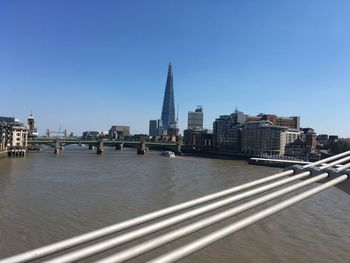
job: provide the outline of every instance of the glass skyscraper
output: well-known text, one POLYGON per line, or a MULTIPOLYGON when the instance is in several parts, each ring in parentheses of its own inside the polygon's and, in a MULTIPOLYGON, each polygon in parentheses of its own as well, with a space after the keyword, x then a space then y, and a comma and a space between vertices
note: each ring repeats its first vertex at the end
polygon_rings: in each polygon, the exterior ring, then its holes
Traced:
POLYGON ((173 74, 172 67, 171 63, 169 63, 168 70, 166 85, 164 96, 162 111, 161 118, 162 124, 164 129, 167 129, 171 127, 175 127, 175 111, 174 100, 173 79, 173 74))

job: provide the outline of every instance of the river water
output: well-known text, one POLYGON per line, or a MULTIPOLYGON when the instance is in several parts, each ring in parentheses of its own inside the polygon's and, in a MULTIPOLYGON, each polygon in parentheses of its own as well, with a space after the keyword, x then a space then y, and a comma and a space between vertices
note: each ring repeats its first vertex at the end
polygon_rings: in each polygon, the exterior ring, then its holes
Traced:
MULTIPOLYGON (((131 218, 136 216, 273 174, 281 169, 246 165, 245 161, 206 159, 208 158, 184 157, 168 158, 160 156, 159 152, 151 151, 142 156, 137 155, 135 149, 126 149, 118 152, 107 148, 105 154, 100 156, 83 147, 68 147, 59 155, 54 155, 52 149, 47 149, 41 152, 30 153, 24 158, 0 159, 0 258, 16 254, 131 218)), ((186 258, 182 262, 343 262, 350 262, 350 196, 336 189, 330 189, 282 212, 272 216, 186 258)), ((194 234, 137 258, 132 262, 143 262, 211 232, 227 224, 261 209, 274 202, 259 207, 194 234)), ((119 252, 118 248, 104 254, 119 252)), ((88 258, 85 262, 92 261, 96 258, 88 258)), ((158 233, 166 233, 168 229, 158 233)))

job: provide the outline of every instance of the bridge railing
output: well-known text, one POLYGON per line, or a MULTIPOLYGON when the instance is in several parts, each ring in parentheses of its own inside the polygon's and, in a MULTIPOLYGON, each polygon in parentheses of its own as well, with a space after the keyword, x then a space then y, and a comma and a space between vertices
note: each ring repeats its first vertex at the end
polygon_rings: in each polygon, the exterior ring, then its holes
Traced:
POLYGON ((151 262, 174 262, 248 226, 321 192, 334 186, 343 185, 342 189, 350 193, 349 181, 350 171, 350 151, 302 166, 293 166, 280 173, 238 186, 234 187, 160 210, 100 229, 11 257, 0 261, 4 263, 26 262, 36 259, 51 256, 45 262, 74 262, 95 255, 166 228, 226 206, 241 200, 278 188, 278 189, 234 207, 176 229, 123 250, 105 258, 100 258, 99 263, 116 262, 123 262, 158 248, 166 244, 241 213, 287 194, 318 182, 324 182, 319 185, 237 221, 192 242, 151 260, 151 262), (114 234, 130 228, 129 232, 123 233, 114 237, 107 238, 108 235, 114 234), (55 256, 56 253, 73 248, 80 246, 74 250, 55 256), (169 215, 173 215, 162 220, 155 220, 169 215), (139 225, 147 223, 148 225, 133 229, 139 225), (87 243, 94 240, 94 244, 87 243))

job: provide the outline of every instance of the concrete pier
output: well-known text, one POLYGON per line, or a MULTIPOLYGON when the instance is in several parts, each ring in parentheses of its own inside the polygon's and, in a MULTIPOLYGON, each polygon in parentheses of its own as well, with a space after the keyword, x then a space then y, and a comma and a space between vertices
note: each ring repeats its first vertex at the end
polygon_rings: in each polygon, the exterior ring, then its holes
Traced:
POLYGON ((181 146, 182 146, 179 142, 176 146, 176 151, 174 152, 176 155, 180 155, 181 156, 182 155, 181 146))
POLYGON ((123 144, 122 143, 120 144, 116 144, 115 149, 116 150, 123 150, 123 144))
POLYGON ((59 154, 61 149, 61 147, 59 141, 60 140, 56 140, 55 144, 55 148, 54 152, 55 154, 59 154))
POLYGON ((143 154, 141 155, 145 154, 146 149, 145 142, 141 142, 138 147, 137 150, 137 154, 143 154))
POLYGON ((25 157, 26 155, 26 149, 9 149, 7 153, 8 157, 25 157))
POLYGON ((97 150, 96 153, 99 154, 103 154, 104 150, 104 144, 102 140, 98 142, 97 150))

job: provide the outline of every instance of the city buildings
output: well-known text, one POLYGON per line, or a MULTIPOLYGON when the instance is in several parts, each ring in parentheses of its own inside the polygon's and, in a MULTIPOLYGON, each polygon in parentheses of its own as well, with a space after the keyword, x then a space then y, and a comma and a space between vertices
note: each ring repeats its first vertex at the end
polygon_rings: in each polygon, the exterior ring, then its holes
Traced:
POLYGON ((291 129, 298 130, 300 129, 300 118, 299 116, 285 117, 280 117, 273 114, 264 114, 262 113, 256 116, 247 116, 247 122, 256 121, 261 121, 266 120, 264 121, 269 121, 274 125, 280 126, 287 127, 291 129))
POLYGON ((190 111, 188 113, 188 125, 187 129, 196 129, 200 130, 203 129, 203 107, 201 106, 197 106, 196 110, 194 112, 190 111))
POLYGON ((291 156, 299 159, 303 159, 307 158, 310 153, 310 149, 306 143, 305 141, 300 138, 299 138, 293 142, 286 145, 285 150, 285 155, 287 156, 291 156))
POLYGON ((35 122, 34 118, 32 114, 31 113, 27 120, 28 130, 28 137, 36 137, 38 136, 37 129, 35 127, 35 122))
POLYGON ((23 124, 17 123, 17 124, 12 126, 11 133, 12 131, 12 136, 10 137, 9 146, 12 148, 20 148, 24 149, 27 147, 28 139, 28 130, 23 124))
POLYGON ((197 106, 196 110, 194 112, 189 110, 188 115, 188 126, 186 130, 184 130, 183 142, 185 145, 193 147, 197 149, 207 149, 213 145, 213 134, 207 129, 203 129, 203 122, 204 116, 203 107, 201 106, 197 106))
POLYGON ((162 141, 172 141, 172 142, 176 141, 178 136, 179 130, 177 126, 177 120, 175 120, 175 110, 174 99, 173 76, 173 71, 171 63, 169 63, 167 77, 166 85, 164 95, 161 117, 160 121, 156 120, 150 120, 149 132, 151 136, 160 136, 162 141))
POLYGON ((281 126, 275 125, 270 121, 265 120, 261 121, 254 121, 245 123, 242 130, 242 145, 241 152, 246 154, 255 155, 267 154, 274 155, 284 155, 285 151, 286 141, 286 132, 289 128, 281 126))
POLYGON ((273 114, 260 114, 256 116, 250 116, 243 113, 236 109, 231 115, 223 115, 216 119, 213 124, 213 146, 220 151, 227 151, 255 155, 265 154, 282 155, 284 154, 286 145, 292 143, 300 137, 300 117, 295 116, 291 117, 280 117, 273 114))
POLYGON ((100 136, 102 133, 98 131, 84 131, 82 135, 82 139, 85 140, 95 140, 100 137, 100 136))
POLYGON ((4 127, 1 124, 0 126, 0 153, 1 157, 3 155, 2 153, 7 150, 6 136, 6 132, 4 127))
POLYGON ((19 120, 13 117, 8 117, 0 116, 0 124, 13 124, 17 122, 19 122, 19 120))
POLYGON ((124 137, 130 136, 130 127, 128 126, 115 125, 111 127, 108 133, 109 133, 109 138, 118 140, 120 139, 124 139, 124 137))
POLYGON ((241 145, 242 139, 241 132, 243 125, 246 121, 247 117, 244 113, 239 111, 236 109, 233 114, 227 115, 222 115, 214 121, 213 126, 213 146, 218 150, 222 150, 238 152, 241 150, 241 145))
POLYGON ((286 144, 292 143, 297 140, 300 136, 301 135, 300 131, 296 130, 292 130, 288 129, 290 130, 286 131, 286 144))
POLYGON ((316 138, 316 134, 314 130, 315 129, 309 128, 301 128, 300 131, 301 129, 300 139, 302 139, 306 144, 308 149, 308 153, 315 153, 316 151, 317 143, 316 138))
POLYGON ((19 120, 13 117, 0 117, 0 150, 4 151, 9 150, 24 150, 27 148, 28 140, 28 130, 23 124, 19 122, 19 120))
POLYGON ((329 143, 329 141, 328 134, 320 134, 316 136, 316 141, 323 146, 327 146, 329 143))
POLYGON ((152 136, 160 136, 161 134, 162 133, 160 127, 161 129, 162 123, 160 119, 155 119, 157 120, 150 120, 149 125, 149 135, 152 136))
POLYGON ((188 129, 184 130, 183 144, 187 145, 188 146, 195 146, 200 148, 203 147, 211 147, 212 145, 213 137, 213 133, 209 133, 207 129, 188 129))
POLYGON ((339 137, 336 135, 329 135, 329 143, 334 143, 338 141, 339 137))

